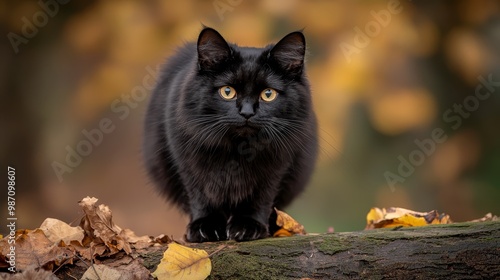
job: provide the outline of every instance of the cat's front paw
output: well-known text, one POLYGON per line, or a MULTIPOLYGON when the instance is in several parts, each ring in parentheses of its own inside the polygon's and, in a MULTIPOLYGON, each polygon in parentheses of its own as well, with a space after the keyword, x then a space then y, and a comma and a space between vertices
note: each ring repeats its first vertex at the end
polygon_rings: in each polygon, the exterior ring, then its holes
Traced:
POLYGON ((188 226, 186 235, 186 239, 188 242, 197 243, 206 242, 227 240, 226 230, 226 220, 221 217, 208 216, 192 221, 188 226))
POLYGON ((235 217, 233 216, 230 220, 227 226, 227 233, 228 239, 239 241, 247 241, 259 239, 264 238, 268 236, 268 229, 267 225, 265 225, 249 217, 235 217))

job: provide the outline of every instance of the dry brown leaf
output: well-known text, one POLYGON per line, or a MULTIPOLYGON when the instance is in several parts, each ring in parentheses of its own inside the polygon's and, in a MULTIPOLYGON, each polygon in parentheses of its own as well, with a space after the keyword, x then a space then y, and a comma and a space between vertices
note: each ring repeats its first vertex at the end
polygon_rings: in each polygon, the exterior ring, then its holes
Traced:
POLYGON ((120 235, 124 238, 130 243, 147 242, 151 242, 153 238, 149 236, 137 236, 132 230, 128 229, 125 229, 120 232, 120 235))
POLYGON ((117 269, 111 268, 106 265, 98 264, 90 267, 86 270, 81 279, 82 280, 99 280, 103 279, 110 280, 118 280, 123 279, 121 273, 117 269))
POLYGON ((119 235, 127 242, 133 245, 134 248, 139 249, 146 248, 150 246, 152 246, 154 241, 152 237, 146 235, 142 236, 137 236, 132 230, 128 229, 125 229, 121 231, 119 235))
POLYGON ((154 245, 156 241, 151 236, 138 236, 131 230, 127 229, 123 229, 114 223, 112 219, 112 212, 107 205, 101 205, 97 206, 98 199, 93 197, 87 197, 78 202, 85 214, 80 223, 80 227, 83 229, 84 237, 81 242, 75 242, 75 240, 71 240, 68 247, 77 252, 84 258, 89 260, 96 256, 105 257, 111 256, 123 250, 127 254, 132 253, 132 248, 139 249, 143 249, 154 245))
MULTIPOLYGON (((108 206, 102 205, 96 206, 98 199, 87 197, 78 203, 82 208, 85 214, 80 224, 83 229, 84 229, 86 236, 90 237, 93 243, 96 247, 92 255, 105 256, 109 256, 117 253, 122 250, 129 254, 132 252, 132 247, 139 249, 145 248, 154 245, 153 238, 149 236, 138 236, 132 231, 128 229, 123 229, 116 225, 112 220, 112 213, 108 206), (100 244, 103 244, 110 250, 106 253, 100 253, 101 248, 98 248, 100 244)), ((84 255, 89 256, 88 252, 84 255)))
POLYGON ((124 277, 120 279, 146 279, 150 278, 150 271, 142 265, 143 260, 135 259, 130 256, 124 256, 123 258, 111 259, 106 261, 106 265, 118 269, 124 277))
POLYGON ((112 255, 122 250, 129 254, 131 250, 130 246, 119 233, 123 230, 113 223, 111 211, 108 206, 102 205, 96 206, 98 199, 87 197, 78 203, 83 209, 85 215, 82 219, 80 226, 84 229, 86 235, 90 236, 96 244, 104 243, 109 250, 109 255, 112 255))
POLYGON ((173 240, 173 238, 171 238, 168 236, 164 234, 160 234, 160 235, 154 238, 154 242, 156 243, 163 244, 167 244, 172 242, 173 240))
POLYGON ((94 255, 95 257, 95 254, 91 254, 91 248, 84 246, 78 242, 74 241, 72 241, 67 247, 72 250, 80 256, 87 260, 91 260, 94 255))
MULTIPOLYGON (((58 266, 64 263, 71 263, 73 255, 71 251, 65 248, 58 247, 55 243, 49 240, 41 229, 36 229, 34 230, 20 230, 16 232, 15 241, 15 262, 16 270, 24 270, 34 266, 48 268, 50 271, 54 265, 58 266)), ((0 258, 5 259, 10 252, 10 246, 6 237, 0 241, 0 258)))
POLYGON ((81 243, 84 237, 84 233, 82 228, 78 226, 79 227, 73 227, 59 220, 51 218, 46 218, 39 228, 44 232, 44 233, 49 240, 55 243, 59 243, 61 240, 66 244, 70 244, 73 240, 81 243))
POLYGON ((164 253, 161 261, 157 268, 152 274, 152 275, 160 280, 170 279, 175 280, 201 280, 205 279, 210 275, 211 269, 211 262, 207 252, 203 250, 190 248, 174 243, 170 243, 167 250, 164 253))
POLYGON ((108 256, 115 254, 122 250, 129 254, 132 252, 130 245, 120 233, 123 232, 121 228, 114 224, 111 211, 108 206, 102 205, 96 206, 98 199, 87 197, 78 203, 80 204, 85 214, 81 221, 80 225, 84 230, 86 235, 92 238, 92 240, 96 245, 103 243, 109 250, 108 256))
POLYGON ((150 271, 143 266, 138 259, 134 259, 130 256, 126 256, 122 258, 114 258, 106 260, 103 264, 94 265, 94 269, 93 267, 88 268, 84 275, 81 279, 101 279, 101 280, 108 279, 132 280, 139 279, 146 279, 150 278, 150 271), (96 271, 99 276, 99 278, 96 276, 96 271))
POLYGON ((79 242, 73 241, 67 246, 67 247, 77 253, 83 258, 87 260, 92 260, 96 256, 105 256, 108 249, 103 243, 96 244, 93 242, 88 243, 90 244, 84 245, 80 244, 79 242))
POLYGON ((428 212, 418 212, 402 208, 393 207, 387 208, 382 208, 382 209, 374 207, 369 212, 367 215, 367 225, 365 229, 385 228, 389 228, 401 226, 423 226, 431 224, 447 224, 452 222, 447 214, 440 214, 435 210, 428 212))
POLYGON ((493 213, 487 213, 484 217, 477 219, 475 219, 468 222, 478 222, 493 221, 497 221, 499 220, 499 216, 498 218, 497 216, 492 214, 493 213))
POLYGON ((1 273, 0 271, 0 279, 7 280, 59 280, 59 278, 54 275, 51 271, 49 271, 42 269, 37 268, 33 266, 23 271, 13 274, 9 272, 10 273, 1 273))
POLYGON ((277 216, 276 225, 281 228, 272 235, 275 237, 282 237, 291 236, 297 234, 306 234, 306 232, 304 228, 304 226, 299 223, 289 215, 286 213, 275 208, 275 209, 277 216))

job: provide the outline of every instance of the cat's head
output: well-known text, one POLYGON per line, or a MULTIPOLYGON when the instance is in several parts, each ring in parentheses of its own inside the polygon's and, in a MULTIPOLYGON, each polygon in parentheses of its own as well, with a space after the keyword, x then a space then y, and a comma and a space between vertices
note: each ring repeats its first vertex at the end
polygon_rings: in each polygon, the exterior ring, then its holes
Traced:
POLYGON ((279 137, 286 134, 298 133, 311 117, 312 112, 309 85, 304 72, 305 38, 302 32, 292 32, 281 39, 278 43, 261 48, 242 47, 229 43, 216 31, 210 28, 206 28, 201 31, 197 43, 197 68, 185 92, 183 110, 193 118, 199 118, 198 122, 194 121, 197 131, 207 128, 207 136, 216 138, 222 135, 228 135, 232 137, 247 137, 258 134, 265 137, 279 137))

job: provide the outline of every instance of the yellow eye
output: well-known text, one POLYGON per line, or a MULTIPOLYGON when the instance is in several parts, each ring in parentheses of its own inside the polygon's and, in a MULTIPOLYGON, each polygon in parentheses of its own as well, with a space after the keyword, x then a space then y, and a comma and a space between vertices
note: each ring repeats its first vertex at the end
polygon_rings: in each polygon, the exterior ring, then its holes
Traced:
POLYGON ((234 98, 236 95, 236 91, 233 87, 229 86, 224 86, 220 88, 219 89, 219 93, 222 98, 226 100, 230 100, 234 98))
POLYGON ((262 91, 260 96, 262 100, 267 101, 265 102, 270 102, 276 99, 276 98, 278 94, 274 89, 269 88, 262 91))

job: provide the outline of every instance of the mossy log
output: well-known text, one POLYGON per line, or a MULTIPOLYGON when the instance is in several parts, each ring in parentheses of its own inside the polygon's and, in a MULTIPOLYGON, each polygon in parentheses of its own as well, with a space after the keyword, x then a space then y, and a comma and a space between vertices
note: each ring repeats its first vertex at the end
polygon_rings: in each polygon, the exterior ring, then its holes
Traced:
MULTIPOLYGON (((500 279, 500 222, 482 222, 480 223, 459 223, 447 225, 435 225, 423 227, 411 227, 325 234, 266 239, 249 242, 225 242, 194 244, 189 244, 186 246, 204 249, 209 253, 218 251, 211 256, 212 264, 212 271, 209 279, 364 279, 500 279)), ((154 271, 161 258, 165 248, 155 248, 151 252, 141 255, 143 263, 149 270, 154 271)))
MULTIPOLYGON (((212 257, 213 268, 210 279, 298 279, 302 278, 321 279, 367 279, 396 279, 496 279, 500 278, 500 222, 486 222, 484 223, 460 223, 448 225, 363 231, 267 239, 243 243, 230 243, 228 247, 212 257)), ((214 250, 220 244, 198 245, 209 252, 214 250)))

